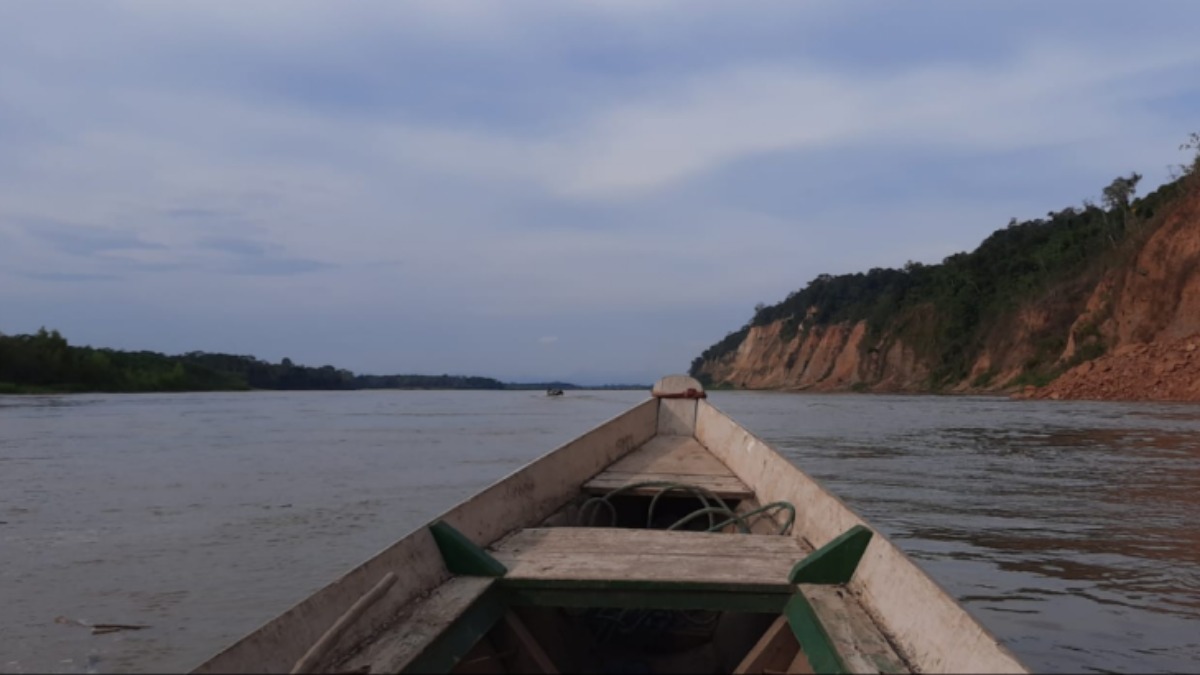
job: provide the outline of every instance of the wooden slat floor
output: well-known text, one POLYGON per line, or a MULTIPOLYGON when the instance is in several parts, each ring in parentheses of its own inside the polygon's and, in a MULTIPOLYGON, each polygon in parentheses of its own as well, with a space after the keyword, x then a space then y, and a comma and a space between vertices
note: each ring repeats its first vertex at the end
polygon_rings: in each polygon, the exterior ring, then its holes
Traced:
MULTIPOLYGON (((603 494, 630 484, 652 481, 661 481, 701 486, 722 498, 743 499, 752 497, 754 493, 719 460, 694 438, 689 436, 656 436, 634 452, 616 462, 584 484, 584 491, 593 494, 603 494)), ((650 487, 631 490, 628 495, 655 495, 662 489, 650 487)))

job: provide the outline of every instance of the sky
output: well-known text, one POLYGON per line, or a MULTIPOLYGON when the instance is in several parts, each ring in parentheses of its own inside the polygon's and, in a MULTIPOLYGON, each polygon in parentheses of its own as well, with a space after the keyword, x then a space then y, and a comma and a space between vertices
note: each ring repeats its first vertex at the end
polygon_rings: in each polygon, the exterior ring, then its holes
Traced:
POLYGON ((702 0, 309 2, 305 0, 44 2, 0 1, 0 331, 11 334, 56 327, 74 344, 168 352, 226 352, 376 373, 470 374, 515 381, 648 382, 685 369, 701 351, 750 319, 755 303, 776 303, 817 276, 928 262, 970 249, 1012 217, 1030 219, 1097 196, 1111 178, 1137 170, 1151 189, 1188 156, 1178 148, 1200 125, 1200 2, 1031 2, 706 2, 702 0))

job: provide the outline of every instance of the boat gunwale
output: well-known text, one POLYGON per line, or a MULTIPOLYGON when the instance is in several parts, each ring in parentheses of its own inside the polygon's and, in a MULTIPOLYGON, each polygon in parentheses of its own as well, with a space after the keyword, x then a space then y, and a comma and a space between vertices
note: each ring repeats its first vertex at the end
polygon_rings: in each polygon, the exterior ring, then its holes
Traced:
MULTIPOLYGON (((902 563, 947 602, 940 611, 960 612, 988 646, 992 647, 1011 670, 996 669, 996 662, 981 672, 1029 672, 1022 662, 971 612, 889 538, 820 481, 806 472, 774 446, 764 440, 706 398, 697 401, 695 436, 700 442, 726 464, 735 475, 754 491, 760 500, 764 498, 760 482, 741 472, 720 453, 726 450, 733 456, 733 447, 715 449, 701 438, 702 421, 707 423, 702 412, 705 406, 749 439, 787 464, 797 474, 804 477, 816 489, 817 497, 832 502, 854 521, 841 527, 835 526, 827 536, 815 541, 802 525, 800 504, 796 504, 799 513, 792 535, 800 538, 815 549, 827 543, 853 525, 863 525, 874 533, 856 572, 846 586, 903 659, 920 672, 968 672, 957 664, 932 663, 913 652, 909 641, 902 638, 904 631, 896 631, 892 617, 885 616, 876 604, 874 585, 864 581, 862 570, 874 564, 883 556, 893 557, 891 564, 902 563)), ((961 627, 961 621, 952 622, 955 628, 961 627)), ((779 499, 780 495, 771 495, 768 499, 779 499)))
MULTIPOLYGON (((470 524, 459 526, 471 507, 525 476, 536 467, 563 457, 576 445, 586 446, 587 442, 607 430, 619 429, 624 422, 646 415, 645 428, 623 447, 617 447, 617 455, 572 485, 575 489, 618 459, 635 450, 658 433, 658 400, 651 396, 516 468, 434 517, 414 528, 369 558, 222 648, 188 672, 197 675, 220 672, 287 671, 335 620, 389 569, 420 570, 422 564, 436 569, 426 570, 414 584, 396 583, 386 596, 387 602, 380 602, 365 614, 359 625, 347 631, 338 644, 349 645, 376 631, 398 608, 428 593, 452 577, 443 562, 428 526, 441 520, 450 523, 478 545, 485 546, 525 526, 535 525, 575 498, 574 491, 547 513, 530 518, 535 522, 517 523, 486 541, 480 541, 470 524), (269 655, 270 650, 254 649, 262 641, 276 641, 276 652, 269 655), (313 613, 324 615, 318 625, 313 625, 313 613), (303 629, 304 636, 296 637, 296 625, 303 629), (287 656, 280 656, 278 650, 287 651, 287 656), (266 664, 271 663, 278 661, 279 667, 266 664), (380 567, 376 575, 370 571, 380 567)), ((586 454, 600 458, 607 453, 597 450, 586 454)))

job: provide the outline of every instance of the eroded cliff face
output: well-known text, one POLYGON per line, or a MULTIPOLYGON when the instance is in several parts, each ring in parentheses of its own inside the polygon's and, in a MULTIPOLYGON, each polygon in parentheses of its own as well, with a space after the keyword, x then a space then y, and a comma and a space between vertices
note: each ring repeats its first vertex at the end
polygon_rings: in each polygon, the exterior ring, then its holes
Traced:
MULTIPOLYGON (((1200 375, 1200 268, 1200 176, 1178 188, 1184 193, 1156 221, 1142 224, 1150 233, 1123 262, 1099 275, 1065 284, 999 318, 983 333, 967 375, 948 387, 957 392, 1021 391, 1020 395, 1047 398, 1096 398, 1170 400, 1200 400, 1200 385, 1192 384, 1200 375), (1044 388, 1021 387, 1023 374, 1046 352, 1046 345, 1055 345, 1054 368, 1063 375, 1044 388)), ((701 372, 714 382, 750 389, 910 391, 928 391, 938 355, 921 352, 923 325, 933 322, 919 311, 904 316, 872 338, 866 322, 832 324, 791 329, 782 321, 751 328, 737 350, 702 365, 701 372)))
POLYGON ((912 349, 900 340, 882 341, 866 344, 867 322, 840 323, 801 330, 788 339, 783 335, 784 322, 776 322, 768 325, 753 327, 738 349, 720 360, 706 364, 706 371, 713 381, 741 388, 831 391, 870 387, 895 390, 915 389, 928 378, 929 370, 912 349))
POLYGON ((1063 360, 1070 359, 1089 342, 1105 345, 1104 353, 1075 365, 1046 387, 1022 390, 1022 397, 1148 400, 1200 400, 1200 250, 1200 185, 1193 179, 1190 189, 1164 217, 1160 226, 1152 233, 1130 264, 1110 272, 1094 289, 1084 312, 1075 321, 1063 360))
POLYGON ((1116 295, 1112 318, 1116 346, 1163 341, 1174 341, 1200 332, 1200 189, 1192 189, 1165 218, 1163 223, 1148 240, 1131 266, 1119 271, 1121 279, 1116 295))
MULTIPOLYGON (((831 391, 919 392, 929 390, 933 362, 910 343, 913 339, 892 333, 870 340, 866 321, 814 327, 785 339, 783 321, 753 328, 735 352, 705 366, 705 372, 713 382, 748 389, 831 391)), ((990 341, 991 345, 973 364, 969 376, 951 387, 956 392, 990 391, 1018 376, 1032 352, 1032 336, 1043 330, 1048 322, 1045 311, 1031 308, 1020 311, 1017 320, 990 341)), ((920 322, 920 317, 909 318, 909 331, 913 321, 920 322)))
MULTIPOLYGON (((1064 308, 1054 311, 1042 303, 1035 303, 1020 308, 1010 316, 996 323, 986 335, 981 353, 975 360, 966 378, 951 387, 953 391, 962 393, 987 392, 1003 388, 1022 376, 1031 360, 1036 359, 1038 341, 1058 333, 1066 332, 1071 320, 1065 319, 1059 314, 1064 308)), ((1069 306, 1065 311, 1078 311, 1069 306)))

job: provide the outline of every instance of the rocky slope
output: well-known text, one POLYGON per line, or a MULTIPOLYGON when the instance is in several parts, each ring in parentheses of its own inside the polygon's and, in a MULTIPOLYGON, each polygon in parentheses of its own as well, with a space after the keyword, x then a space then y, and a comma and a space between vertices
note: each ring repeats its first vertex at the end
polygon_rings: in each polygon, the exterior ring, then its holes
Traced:
POLYGON ((1058 278, 1003 312, 978 318, 968 339, 954 341, 945 337, 945 302, 911 302, 874 328, 864 319, 820 322, 821 304, 808 307, 805 315, 750 323, 739 343, 732 333, 725 342, 737 346, 716 354, 716 346, 694 363, 692 372, 712 384, 757 389, 896 391, 1015 392, 1026 397, 1168 400, 1200 400, 1200 179, 1192 177, 1161 188, 1126 229, 1125 240, 1066 277, 1058 278), (947 343, 960 351, 947 353, 947 343))
POLYGON ((1200 401, 1200 334, 1190 338, 1169 342, 1158 341, 1125 345, 1112 353, 1078 365, 1045 387, 1026 387, 1014 396, 1020 398, 1049 399, 1109 399, 1175 401, 1200 401))

